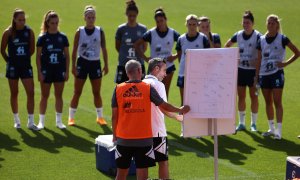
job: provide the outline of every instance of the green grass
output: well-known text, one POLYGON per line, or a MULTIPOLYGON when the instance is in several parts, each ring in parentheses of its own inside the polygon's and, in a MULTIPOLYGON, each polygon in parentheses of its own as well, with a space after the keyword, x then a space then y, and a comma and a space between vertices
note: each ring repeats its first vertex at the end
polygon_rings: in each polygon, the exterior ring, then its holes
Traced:
MULTIPOLYGON (((5 64, 1 57, 0 67, 0 179, 109 179, 113 178, 98 172, 95 168, 95 162, 94 139, 101 134, 109 134, 112 130, 97 126, 95 122, 95 113, 90 85, 88 81, 85 87, 76 116, 78 126, 62 131, 55 127, 54 101, 53 92, 49 100, 46 118, 46 129, 39 132, 34 132, 25 128, 26 120, 26 96, 23 88, 20 84, 19 109, 23 127, 20 131, 13 128, 13 120, 9 102, 9 91, 7 81, 4 77, 5 71, 5 64)), ((286 83, 283 100, 284 110, 283 138, 280 142, 269 138, 263 138, 259 133, 243 132, 233 135, 219 137, 219 173, 220 179, 284 179, 285 171, 286 157, 299 155, 300 141, 296 137, 299 133, 300 86, 298 82, 300 63, 296 62, 285 70, 286 76, 286 83)), ((266 31, 265 20, 268 14, 278 14, 282 19, 283 32, 300 48, 299 32, 297 28, 300 23, 299 14, 299 8, 300 2, 296 0, 283 1, 277 0, 253 1, 247 0, 240 1, 232 0, 192 0, 182 1, 166 0, 162 1, 154 0, 149 1, 141 0, 138 3, 140 11, 138 20, 149 28, 155 25, 153 18, 153 10, 160 6, 164 7, 168 17, 168 24, 181 33, 185 32, 184 20, 187 14, 207 15, 211 18, 213 31, 220 33, 223 45, 232 34, 241 28, 241 16, 244 10, 250 9, 254 12, 256 28, 263 33, 266 31)), ((107 76, 103 78, 102 93, 105 117, 110 120, 111 113, 110 100, 114 86, 113 79, 117 62, 117 54, 114 47, 114 36, 117 26, 126 20, 124 13, 125 6, 123 1, 100 0, 86 1, 75 0, 71 1, 45 0, 36 1, 32 0, 23 1, 19 0, 2 0, 0 10, 0 26, 1 32, 10 24, 13 9, 17 7, 23 8, 28 14, 27 23, 34 29, 37 38, 43 15, 48 9, 54 9, 59 13, 61 20, 60 29, 67 34, 71 45, 77 27, 84 24, 82 12, 85 5, 92 4, 97 7, 97 23, 103 27, 106 33, 110 72, 107 76)), ((172 120, 166 119, 170 142, 170 174, 173 179, 213 179, 213 140, 209 137, 200 140, 179 138, 180 125, 172 120)), ((73 90, 73 77, 67 82, 64 94, 64 122, 67 121, 69 104, 73 90)), ((262 96, 260 96, 260 102, 258 128, 263 131, 268 129, 262 96)), ((175 76, 172 83, 169 102, 179 105, 180 101, 175 76)), ((35 121, 38 122, 38 104, 40 96, 40 90, 36 75, 35 58, 31 59, 35 70, 35 92, 36 96, 35 121)), ((150 168, 150 178, 157 178, 157 168, 150 168)), ((250 118, 248 105, 247 114, 247 125, 250 118)), ((291 54, 289 50, 287 55, 291 54)))

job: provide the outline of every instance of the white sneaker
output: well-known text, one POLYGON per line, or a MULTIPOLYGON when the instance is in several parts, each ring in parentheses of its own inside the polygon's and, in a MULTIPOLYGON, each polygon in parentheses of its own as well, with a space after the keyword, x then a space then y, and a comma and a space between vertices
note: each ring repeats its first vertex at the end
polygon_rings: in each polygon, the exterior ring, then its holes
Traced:
POLYGON ((37 131, 41 130, 33 123, 28 123, 27 125, 28 129, 37 131))
POLYGON ((275 140, 281 140, 282 138, 280 134, 275 134, 274 137, 275 140))
POLYGON ((14 124, 14 128, 18 129, 21 128, 20 122, 15 122, 14 124))
POLYGON ((275 132, 269 129, 267 132, 262 133, 262 136, 267 137, 265 136, 270 136, 275 135, 275 132))
POLYGON ((56 122, 56 126, 60 129, 66 129, 66 126, 61 122, 56 122))
POLYGON ((45 126, 43 125, 45 124, 40 121, 37 126, 41 131, 42 128, 43 130, 45 126))

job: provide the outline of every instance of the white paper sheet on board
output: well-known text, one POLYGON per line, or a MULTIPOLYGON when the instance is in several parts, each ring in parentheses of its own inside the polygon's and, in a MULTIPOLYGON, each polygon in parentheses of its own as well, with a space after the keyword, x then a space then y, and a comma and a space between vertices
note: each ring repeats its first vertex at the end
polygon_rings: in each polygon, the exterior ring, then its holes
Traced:
POLYGON ((213 130, 212 123, 207 119, 214 118, 218 120, 218 134, 231 134, 235 132, 236 101, 236 96, 238 57, 238 48, 218 48, 216 49, 201 49, 187 50, 186 53, 185 76, 184 95, 184 104, 190 105, 191 111, 184 115, 184 121, 183 123, 184 127, 183 132, 185 137, 194 136, 212 135, 213 130))

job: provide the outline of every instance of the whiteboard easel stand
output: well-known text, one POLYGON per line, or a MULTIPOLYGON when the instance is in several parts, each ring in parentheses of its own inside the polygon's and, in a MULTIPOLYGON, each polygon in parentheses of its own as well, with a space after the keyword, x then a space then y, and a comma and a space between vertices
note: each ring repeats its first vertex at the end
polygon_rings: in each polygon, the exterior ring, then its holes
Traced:
POLYGON ((215 180, 216 180, 220 179, 218 177, 218 138, 217 131, 218 133, 217 128, 217 119, 215 118, 209 118, 210 121, 213 121, 214 137, 214 170, 215 180))

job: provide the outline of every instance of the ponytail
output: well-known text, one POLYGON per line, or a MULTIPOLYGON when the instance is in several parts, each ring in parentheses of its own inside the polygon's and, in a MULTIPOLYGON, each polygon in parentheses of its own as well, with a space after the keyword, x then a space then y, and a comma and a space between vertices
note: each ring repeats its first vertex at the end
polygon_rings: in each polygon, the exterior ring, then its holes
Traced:
POLYGON ((41 32, 39 33, 43 34, 43 33, 47 32, 48 28, 49 28, 48 24, 51 18, 58 18, 58 14, 54 11, 53 10, 49 10, 44 16, 43 21, 41 27, 41 32))
POLYGON ((11 25, 7 28, 10 29, 11 29, 11 33, 12 37, 15 37, 16 33, 16 27, 15 18, 17 18, 17 16, 21 14, 25 14, 25 11, 21 10, 23 9, 16 8, 13 13, 13 15, 11 25))
POLYGON ((138 14, 139 13, 138 6, 137 8, 136 4, 134 0, 129 0, 125 3, 127 4, 126 10, 126 14, 128 14, 129 11, 134 11, 138 14))

